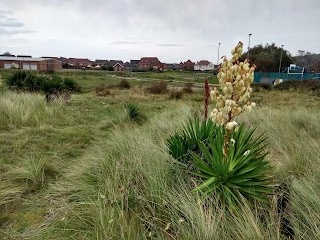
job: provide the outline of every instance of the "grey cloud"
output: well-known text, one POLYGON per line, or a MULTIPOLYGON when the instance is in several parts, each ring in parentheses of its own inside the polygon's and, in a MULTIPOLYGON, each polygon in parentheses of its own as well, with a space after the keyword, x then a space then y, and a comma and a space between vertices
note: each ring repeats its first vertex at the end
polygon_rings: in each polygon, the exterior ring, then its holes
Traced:
POLYGON ((6 11, 0 10, 0 14, 3 14, 10 15, 14 13, 11 11, 6 11))
POLYGON ((5 22, 1 22, 0 20, 0 27, 23 27, 24 25, 23 23, 19 22, 11 22, 9 21, 5 22))
POLYGON ((145 44, 150 42, 131 41, 115 41, 110 44, 115 45, 140 45, 145 44))
MULTIPOLYGON (((247 48, 248 43, 248 34, 252 32, 251 45, 264 44, 274 42, 278 45, 285 44, 285 48, 294 53, 299 49, 308 49, 313 52, 320 52, 320 46, 317 40, 320 36, 317 26, 320 4, 320 0, 306 0, 302 5, 300 0, 271 0, 267 1, 245 0, 240 1, 230 0, 204 0, 200 1, 188 0, 161 1, 147 0, 119 0, 115 1, 95 0, 93 5, 89 0, 62 0, 44 1, 36 0, 32 1, 10 0, 3 5, 0 0, 0 9, 14 9, 15 13, 23 17, 23 22, 32 29, 36 27, 40 39, 46 40, 49 34, 65 41, 65 45, 61 44, 61 51, 78 53, 83 52, 85 48, 78 47, 85 41, 96 47, 94 51, 90 48, 91 53, 99 55, 104 50, 106 55, 112 53, 114 58, 135 55, 157 55, 163 58, 174 58, 178 61, 182 58, 216 58, 218 50, 218 43, 221 42, 220 55, 230 54, 230 49, 241 40, 247 48), (36 10, 41 21, 36 21, 34 15, 36 10), (125 48, 128 50, 120 52, 119 48, 125 48), (297 15, 300 21, 294 21, 297 15), (64 17, 70 20, 63 22, 64 17), (75 26, 81 26, 81 31, 75 26), (109 44, 103 45, 106 40, 109 44)), ((17 17, 12 12, 0 10, 0 22, 22 22, 8 17, 17 17)), ((24 29, 24 27, 19 27, 6 26, 6 31, 24 29)), ((9 33, 16 34, 17 30, 9 33)), ((34 45, 35 51, 39 46, 34 45)), ((2 28, 1 35, 5 34, 2 28)))
MULTIPOLYGON (((4 14, 2 14, 1 16, 0 14, 0 27, 9 27, 7 28, 14 27, 23 27, 24 25, 24 23, 18 21, 16 18, 8 17, 4 14)), ((0 13, 1 14, 1 11, 0 13)))
POLYGON ((160 44, 156 44, 156 46, 163 47, 180 47, 185 46, 181 44, 167 43, 162 43, 160 44))
POLYGON ((121 45, 136 44, 142 44, 140 42, 132 41, 115 41, 110 44, 115 45, 121 45))
POLYGON ((13 35, 22 34, 31 33, 35 31, 27 30, 8 30, 4 28, 0 27, 0 36, 3 35, 13 35))

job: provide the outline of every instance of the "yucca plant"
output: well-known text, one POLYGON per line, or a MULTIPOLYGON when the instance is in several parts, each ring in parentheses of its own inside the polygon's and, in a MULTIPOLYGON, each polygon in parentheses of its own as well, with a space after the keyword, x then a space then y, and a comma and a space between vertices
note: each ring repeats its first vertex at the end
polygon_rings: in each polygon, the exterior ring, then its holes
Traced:
POLYGON ((136 104, 132 103, 129 103, 125 105, 125 108, 127 112, 128 116, 128 118, 132 121, 140 123, 145 119, 144 115, 142 114, 139 108, 136 104))
POLYGON ((227 154, 228 162, 227 162, 223 151, 224 141, 224 137, 226 129, 222 127, 217 128, 215 138, 209 137, 209 145, 199 141, 198 146, 202 154, 200 155, 190 151, 193 165, 197 170, 192 173, 203 181, 192 191, 201 192, 208 197, 215 195, 215 199, 219 199, 220 203, 232 208, 233 209, 239 204, 241 199, 266 201, 268 196, 272 191, 272 186, 269 173, 270 166, 265 157, 267 156, 265 139, 262 135, 258 137, 253 136, 255 129, 246 130, 244 126, 240 125, 237 131, 233 131, 230 135, 230 140, 227 154))
POLYGON ((203 142, 201 143, 207 144, 210 136, 214 138, 215 134, 216 126, 212 121, 201 120, 197 118, 193 118, 188 121, 183 127, 183 129, 167 139, 167 145, 169 154, 179 161, 183 163, 188 163, 190 159, 190 151, 195 152, 199 152, 198 142, 203 142))

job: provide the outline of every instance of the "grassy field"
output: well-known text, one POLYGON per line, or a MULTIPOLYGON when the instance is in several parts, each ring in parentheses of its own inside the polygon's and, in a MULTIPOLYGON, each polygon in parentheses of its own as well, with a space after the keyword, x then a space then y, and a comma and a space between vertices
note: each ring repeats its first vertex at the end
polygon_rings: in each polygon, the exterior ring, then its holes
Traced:
MULTIPOLYGON (((293 239, 320 239, 320 185, 318 180, 320 176, 320 98, 304 92, 290 91, 259 91, 252 96, 258 106, 253 112, 243 115, 239 121, 249 126, 257 126, 257 133, 266 132, 268 139, 269 160, 274 168, 274 180, 278 186, 268 204, 258 204, 254 207, 243 205, 236 216, 217 206, 204 207, 197 195, 191 194, 192 178, 180 169, 178 164, 167 152, 166 139, 177 131, 190 117, 203 114, 203 91, 195 91, 177 100, 169 100, 169 94, 154 95, 146 92, 144 88, 154 81, 161 80, 170 73, 153 74, 145 78, 138 73, 140 79, 154 79, 149 81, 130 80, 131 89, 111 89, 112 94, 104 97, 95 96, 95 87, 102 84, 117 84, 121 79, 102 72, 62 72, 77 81, 82 88, 82 93, 73 94, 69 103, 46 104, 44 96, 36 94, 13 93, 2 87, 0 97, 0 239, 188 239, 288 239, 289 234, 294 232, 293 239), (124 108, 127 103, 136 103, 147 120, 139 124, 130 121, 124 108), (284 211, 279 213, 279 202, 285 202, 284 211)), ((188 78, 182 73, 172 81, 188 78)), ((9 72, 1 72, 3 78, 9 72)))

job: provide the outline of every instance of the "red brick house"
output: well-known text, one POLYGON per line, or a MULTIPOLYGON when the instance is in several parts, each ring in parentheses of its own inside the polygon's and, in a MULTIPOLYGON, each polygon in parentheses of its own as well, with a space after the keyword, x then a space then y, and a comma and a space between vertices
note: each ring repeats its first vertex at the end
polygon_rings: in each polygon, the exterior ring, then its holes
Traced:
POLYGON ((151 68, 155 70, 163 71, 165 69, 165 65, 159 61, 157 57, 144 57, 139 61, 138 68, 147 70, 151 68))
POLYGON ((124 66, 122 64, 118 63, 116 63, 113 67, 113 71, 124 71, 124 66))
POLYGON ((191 60, 187 60, 189 61, 184 62, 182 66, 182 69, 186 71, 192 71, 194 70, 195 62, 194 64, 191 60))
POLYGON ((67 61, 68 65, 73 66, 76 68, 80 69, 83 68, 88 68, 86 67, 90 66, 90 68, 93 63, 92 61, 86 58, 71 58, 67 59, 67 61))

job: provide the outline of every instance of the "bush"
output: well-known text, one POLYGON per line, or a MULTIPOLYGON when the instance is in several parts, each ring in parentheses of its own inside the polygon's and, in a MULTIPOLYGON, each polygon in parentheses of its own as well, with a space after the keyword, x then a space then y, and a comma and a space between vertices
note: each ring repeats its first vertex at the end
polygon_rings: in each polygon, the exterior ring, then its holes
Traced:
POLYGON ((183 92, 186 93, 193 93, 193 88, 192 90, 193 86, 193 83, 186 83, 183 89, 183 92))
POLYGON ((167 85, 167 83, 163 81, 157 83, 155 83, 152 85, 146 88, 147 92, 151 93, 152 94, 164 94, 168 92, 167 85))
POLYGON ((174 89, 173 88, 170 92, 170 97, 168 98, 173 99, 181 99, 183 94, 183 91, 174 89))
POLYGON ((276 85, 275 88, 277 90, 290 90, 290 89, 306 91, 311 92, 315 95, 319 95, 320 97, 320 81, 318 80, 292 80, 290 81, 285 81, 280 84, 276 85))
POLYGON ((272 193, 271 183, 268 174, 270 167, 268 162, 265 158, 267 154, 265 150, 264 137, 253 138, 254 129, 246 130, 242 124, 237 131, 232 131, 230 139, 229 146, 227 154, 227 162, 223 152, 225 128, 221 127, 216 128, 215 137, 210 136, 208 145, 202 142, 197 143, 201 154, 191 152, 192 164, 197 170, 192 173, 203 181, 192 191, 203 193, 208 198, 214 195, 220 204, 227 206, 233 211, 244 199, 253 200, 267 201, 267 195, 272 193))
POLYGON ((64 78, 63 82, 64 86, 64 89, 71 92, 80 92, 81 90, 80 86, 77 83, 77 82, 70 78, 64 78))
POLYGON ((40 86, 43 80, 44 79, 40 77, 33 73, 29 71, 17 71, 10 75, 5 81, 9 88, 9 89, 14 90, 32 92, 37 92, 40 90, 40 86))
POLYGON ((46 70, 40 70, 39 73, 48 74, 53 74, 56 72, 52 69, 48 69, 46 70))
POLYGON ((49 94, 64 92, 76 92, 80 91, 80 87, 78 85, 73 79, 69 78, 62 78, 56 75, 49 76, 37 75, 32 72, 28 71, 16 71, 6 79, 6 83, 9 87, 9 88, 13 90, 17 90, 29 92, 36 92, 43 91, 46 95, 49 94))
POLYGON ((131 103, 127 104, 125 106, 126 112, 127 110, 128 118, 132 121, 136 122, 141 123, 143 119, 144 121, 144 116, 142 115, 140 110, 138 106, 136 104, 131 103))
POLYGON ((46 94, 52 94, 62 92, 64 89, 64 85, 62 79, 59 77, 53 77, 51 80, 47 79, 47 80, 42 82, 41 86, 41 90, 46 94))
POLYGON ((108 85, 99 85, 101 86, 97 86, 95 89, 96 95, 99 96, 108 96, 112 94, 108 85))
POLYGON ((252 87, 253 91, 268 90, 268 91, 272 90, 272 86, 273 87, 271 84, 267 83, 254 83, 256 84, 252 84, 252 87))
POLYGON ((134 68, 133 67, 132 72, 146 72, 148 71, 144 69, 134 68))
POLYGON ((197 119, 199 118, 195 118, 189 120, 186 125, 183 126, 183 129, 167 139, 167 144, 168 150, 170 155, 179 161, 183 163, 189 163, 190 159, 190 151, 197 153, 199 152, 198 142, 201 142, 205 144, 209 143, 209 136, 215 137, 216 126, 214 122, 210 120, 211 121, 205 121, 197 119))
POLYGON ((101 70, 109 71, 113 71, 113 67, 109 65, 104 65, 106 66, 101 66, 101 70))
POLYGON ((62 78, 56 75, 55 75, 51 78, 45 78, 41 83, 41 90, 46 94, 58 93, 65 92, 69 92, 69 93, 81 91, 78 85, 73 79, 69 78, 62 78))
POLYGON ((124 89, 130 89, 131 85, 130 84, 126 79, 122 79, 120 83, 118 85, 119 88, 124 89))

